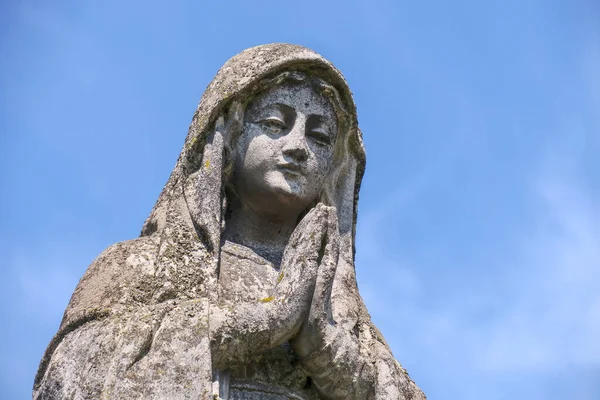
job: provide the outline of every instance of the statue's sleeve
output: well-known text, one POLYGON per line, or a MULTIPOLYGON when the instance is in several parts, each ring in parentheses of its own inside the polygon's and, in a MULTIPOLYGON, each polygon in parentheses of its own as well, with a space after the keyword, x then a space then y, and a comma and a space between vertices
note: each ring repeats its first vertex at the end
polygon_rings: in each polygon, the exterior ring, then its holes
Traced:
POLYGON ((170 299, 158 302, 151 301, 157 287, 152 279, 158 245, 151 236, 111 245, 92 263, 79 283, 71 299, 58 332, 52 340, 43 358, 35 380, 33 399, 76 399, 191 398, 212 399, 211 385, 212 373, 208 325, 208 299, 204 297, 191 300, 170 299))
MULTIPOLYGON (((331 299, 333 321, 328 318, 315 318, 313 326, 319 334, 313 336, 320 338, 319 343, 309 354, 302 355, 301 363, 307 371, 321 396, 326 399, 351 399, 360 400, 369 399, 426 400, 425 395, 413 382, 404 368, 397 362, 383 337, 372 322, 365 305, 357 290, 353 262, 342 262, 338 264, 331 299)), ((315 295, 326 296, 326 291, 315 295)))
POLYGON ((302 364, 309 374, 320 395, 326 399, 351 399, 360 400, 369 399, 426 400, 425 396, 419 388, 413 382, 406 371, 393 356, 389 347, 385 342, 375 326, 368 320, 358 321, 353 330, 347 330, 341 324, 328 330, 324 346, 302 359, 302 364))

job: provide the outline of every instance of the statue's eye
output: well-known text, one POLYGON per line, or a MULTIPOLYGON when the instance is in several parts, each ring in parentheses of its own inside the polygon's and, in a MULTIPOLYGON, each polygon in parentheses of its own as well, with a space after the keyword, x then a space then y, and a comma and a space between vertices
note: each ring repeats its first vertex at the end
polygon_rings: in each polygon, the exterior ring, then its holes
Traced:
POLYGON ((331 144, 331 140, 329 136, 329 135, 326 134, 318 131, 310 131, 309 135, 319 147, 323 147, 327 146, 331 144))
POLYGON ((269 117, 259 121, 260 125, 261 125, 269 130, 274 133, 281 133, 285 128, 285 123, 278 118, 274 117, 269 117))

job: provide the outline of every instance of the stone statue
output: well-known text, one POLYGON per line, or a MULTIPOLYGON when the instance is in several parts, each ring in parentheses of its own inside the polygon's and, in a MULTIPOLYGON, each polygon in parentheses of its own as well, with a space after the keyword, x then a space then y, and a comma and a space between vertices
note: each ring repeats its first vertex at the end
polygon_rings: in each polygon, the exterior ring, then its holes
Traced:
POLYGON ((248 49, 228 60, 207 88, 194 115, 185 144, 176 165, 143 228, 139 238, 109 246, 89 267, 73 294, 58 331, 42 359, 34 384, 33 399, 426 399, 394 357, 381 334, 372 323, 357 288, 354 266, 354 241, 359 188, 365 165, 365 155, 351 92, 341 73, 319 54, 297 45, 271 44, 248 49))

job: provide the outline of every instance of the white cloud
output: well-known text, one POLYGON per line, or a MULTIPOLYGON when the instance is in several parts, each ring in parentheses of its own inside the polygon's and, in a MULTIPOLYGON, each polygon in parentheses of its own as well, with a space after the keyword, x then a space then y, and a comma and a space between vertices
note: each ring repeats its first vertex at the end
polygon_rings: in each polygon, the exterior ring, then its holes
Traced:
POLYGON ((600 367, 600 345, 597 339, 600 335, 600 293, 597 289, 597 284, 600 280, 600 227, 597 223, 600 219, 600 214, 586 195, 586 189, 574 183, 544 178, 536 185, 539 199, 536 223, 524 231, 522 237, 523 242, 522 249, 515 255, 515 265, 506 267, 521 271, 521 280, 513 283, 513 287, 507 288, 507 294, 514 297, 511 302, 513 306, 504 310, 501 317, 488 327, 480 328, 482 335, 489 335, 489 342, 483 346, 478 361, 480 368, 504 371, 531 370, 557 370, 569 365, 600 367))

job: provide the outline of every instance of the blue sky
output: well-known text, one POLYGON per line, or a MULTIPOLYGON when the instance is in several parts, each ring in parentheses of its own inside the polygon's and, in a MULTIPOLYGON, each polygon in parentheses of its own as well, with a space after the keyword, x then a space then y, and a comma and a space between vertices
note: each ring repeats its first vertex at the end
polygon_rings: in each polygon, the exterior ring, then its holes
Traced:
POLYGON ((87 266, 107 245, 137 236, 177 158, 193 113, 205 87, 225 60, 247 47, 270 42, 291 42, 311 47, 328 58, 346 75, 355 96, 369 159, 360 199, 356 265, 360 289, 373 317, 398 358, 431 400, 512 399, 600 399, 600 64, 600 4, 592 0, 555 1, 306 1, 298 2, 155 2, 5 1, 0 7, 0 247, 3 275, 0 285, 0 399, 29 399, 33 377, 45 347, 57 329, 68 299, 87 266))

